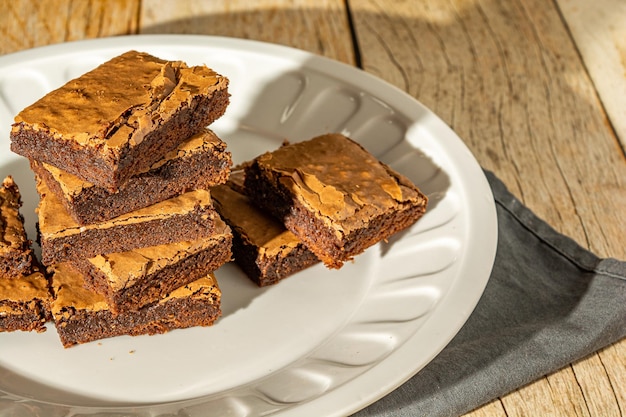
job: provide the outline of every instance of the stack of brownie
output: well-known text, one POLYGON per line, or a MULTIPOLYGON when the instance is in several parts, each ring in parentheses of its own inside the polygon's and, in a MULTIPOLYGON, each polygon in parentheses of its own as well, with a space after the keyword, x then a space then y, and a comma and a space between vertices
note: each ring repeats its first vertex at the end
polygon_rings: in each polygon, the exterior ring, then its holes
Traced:
POLYGON ((39 231, 43 262, 51 276, 52 300, 51 311, 62 343, 65 347, 111 336, 161 333, 176 328, 211 325, 220 314, 220 291, 212 271, 231 259, 232 233, 213 208, 209 188, 227 182, 232 162, 225 144, 207 127, 224 113, 229 101, 228 80, 205 66, 189 67, 181 62, 166 61, 144 53, 131 51, 118 56, 45 96, 16 116, 11 135, 11 149, 29 159, 37 180, 39 231))
POLYGON ((426 211, 427 197, 408 179, 378 160, 359 144, 341 134, 326 134, 303 142, 287 144, 272 152, 268 152, 244 164, 234 172, 227 184, 215 187, 212 191, 217 210, 233 230, 235 260, 252 280, 260 286, 273 284, 316 263, 320 260, 329 268, 338 268, 368 248, 415 223, 426 211))

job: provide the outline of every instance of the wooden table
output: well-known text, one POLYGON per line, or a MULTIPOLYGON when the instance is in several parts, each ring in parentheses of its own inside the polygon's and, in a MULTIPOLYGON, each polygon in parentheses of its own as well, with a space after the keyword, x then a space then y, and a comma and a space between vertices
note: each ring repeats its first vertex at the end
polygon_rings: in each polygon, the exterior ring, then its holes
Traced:
MULTIPOLYGON (((429 107, 460 135, 483 167, 495 172, 522 201, 547 222, 600 256, 626 259, 626 160, 626 3, 621 0, 429 0, 416 1, 372 0, 236 0, 232 1, 108 0, 0 0, 0 54, 61 42, 126 34, 155 33, 192 33, 247 38, 288 45, 355 65, 400 87, 429 107)), ((626 416, 626 340, 621 341, 471 412, 470 416, 626 416)))

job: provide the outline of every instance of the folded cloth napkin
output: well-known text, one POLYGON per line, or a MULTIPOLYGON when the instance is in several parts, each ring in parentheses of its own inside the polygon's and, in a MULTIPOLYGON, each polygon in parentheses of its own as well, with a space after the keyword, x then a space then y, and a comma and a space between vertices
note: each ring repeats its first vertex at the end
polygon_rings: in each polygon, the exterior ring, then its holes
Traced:
POLYGON ((626 262, 610 259, 601 259, 578 245, 573 240, 558 233, 521 204, 491 172, 486 172, 496 203, 499 230, 497 252, 492 274, 481 299, 463 328, 438 356, 412 378, 389 395, 354 415, 359 417, 372 416, 458 416, 565 366, 626 336, 626 262))

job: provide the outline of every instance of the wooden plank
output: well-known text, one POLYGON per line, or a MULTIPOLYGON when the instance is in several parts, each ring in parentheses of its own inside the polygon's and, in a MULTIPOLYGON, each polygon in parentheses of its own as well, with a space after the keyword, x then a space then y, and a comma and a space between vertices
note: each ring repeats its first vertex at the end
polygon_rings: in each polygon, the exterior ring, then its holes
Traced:
POLYGON ((502 401, 508 417, 543 416, 566 417, 580 417, 585 414, 577 414, 575 408, 560 399, 565 397, 567 393, 552 387, 545 377, 502 398, 502 401))
POLYGON ((355 59, 351 42, 350 30, 343 0, 301 0, 297 1, 283 0, 237 0, 225 2, 205 2, 186 0, 173 2, 168 0, 143 0, 141 17, 141 33, 179 33, 224 36, 251 39, 291 46, 347 63, 354 63, 355 59))
POLYGON ((4 54, 30 48, 69 41, 135 33, 137 28, 137 20, 140 0, 92 0, 88 1, 76 0, 0 0, 0 36, 3 40, 0 44, 0 54, 4 54))
POLYGON ((621 141, 623 148, 626 149, 626 3, 622 0, 556 0, 580 52, 583 60, 593 80, 599 95, 604 105, 612 125, 621 141))
POLYGON ((550 387, 550 391, 556 394, 552 396, 552 400, 557 404, 559 410, 565 411, 565 416, 575 416, 586 417, 590 416, 587 405, 587 402, 581 389, 572 367, 566 367, 561 371, 545 377, 550 387))
MULTIPOLYGON (((611 378, 607 372, 609 369, 618 378, 620 373, 615 371, 620 367, 620 363, 615 363, 615 367, 607 367, 603 362, 599 354, 595 354, 574 364, 573 369, 585 399, 585 402, 592 416, 621 417, 619 395, 623 404, 623 396, 624 386, 616 385, 612 384, 611 378), (609 393, 613 395, 606 395, 609 393)), ((626 343, 622 343, 611 347, 605 350, 616 352, 621 346, 622 352, 626 343)), ((621 379, 624 379, 626 359, 621 358, 621 379)))
POLYGON ((602 350, 598 353, 603 369, 598 370, 601 374, 605 372, 612 388, 611 392, 615 394, 617 404, 622 415, 626 415, 626 389, 623 388, 626 387, 626 340, 615 344, 602 350))
POLYGON ((466 417, 507 417, 507 415, 500 400, 497 399, 467 414, 466 413, 466 417))

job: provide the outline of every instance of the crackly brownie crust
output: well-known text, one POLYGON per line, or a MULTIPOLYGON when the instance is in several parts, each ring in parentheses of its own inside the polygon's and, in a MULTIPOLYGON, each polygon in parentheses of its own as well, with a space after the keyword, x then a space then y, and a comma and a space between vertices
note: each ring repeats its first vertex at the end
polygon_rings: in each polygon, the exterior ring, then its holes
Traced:
POLYGON ((416 222, 426 212, 427 198, 406 178, 379 161, 357 143, 340 134, 327 134, 303 142, 287 145, 258 157, 245 168, 245 188, 255 203, 282 220, 285 226, 297 236, 330 268, 339 268, 347 261, 379 241, 383 240, 416 222))
POLYGON ((85 275, 85 285, 104 296, 112 312, 118 313, 137 309, 163 297, 175 289, 216 270, 232 258, 232 234, 230 228, 218 218, 214 233, 209 237, 191 241, 186 241, 148 247, 122 252, 97 255, 92 258, 76 258, 70 262, 85 275))
POLYGON ((42 253, 42 263, 46 265, 82 257, 91 257, 95 255, 200 238, 210 236, 214 229, 216 220, 219 216, 214 210, 209 191, 205 190, 194 190, 144 208, 126 214, 105 222, 84 226, 76 223, 67 212, 57 196, 47 188, 45 181, 38 179, 37 188, 40 195, 40 201, 38 206, 39 226, 39 237, 42 253))
POLYGON ((213 188, 211 192, 215 208, 233 231, 233 253, 235 261, 252 281, 261 287, 274 284, 320 261, 305 245, 302 241, 289 231, 276 219, 261 210, 242 193, 243 189, 243 172, 235 171, 226 185, 221 185, 213 188))
POLYGON ((20 193, 18 187, 11 176, 7 176, 0 186, 0 278, 17 278, 29 274, 33 271, 34 264, 33 252, 31 248, 31 242, 27 237, 24 227, 24 221, 22 216, 19 211, 22 203, 20 193))
POLYGON ((197 133, 223 115, 229 102, 228 80, 205 66, 189 67, 181 61, 165 61, 142 52, 130 51, 104 63, 95 69, 51 92, 19 113, 15 118, 11 133, 11 149, 18 154, 53 165, 114 193, 132 176, 147 169, 185 139, 197 133))
POLYGON ((45 324, 50 318, 50 313, 49 304, 51 300, 47 278, 40 272, 36 271, 30 274, 10 279, 0 278, 0 332, 23 331, 33 331, 42 332, 46 330, 45 324))
POLYGON ((103 296, 84 287, 84 276, 70 265, 64 263, 53 266, 52 286, 55 297, 51 307, 57 331, 63 346, 67 348, 77 344, 85 343, 110 337, 124 335, 151 335, 163 333, 173 330, 197 326, 211 326, 221 314, 220 304, 221 294, 218 284, 213 274, 208 274, 173 291, 162 298, 139 309, 118 314, 113 313, 103 296))
POLYGON ((191 190, 200 189, 207 189, 215 185, 224 183, 228 178, 232 164, 231 155, 226 149, 226 144, 209 129, 205 129, 187 140, 151 166, 149 170, 132 177, 122 186, 118 192, 112 193, 105 189, 84 181, 74 175, 47 164, 34 160, 30 161, 32 169, 41 177, 45 179, 46 183, 58 197, 74 220, 81 225, 85 225, 110 220, 116 217, 151 205, 191 190))

